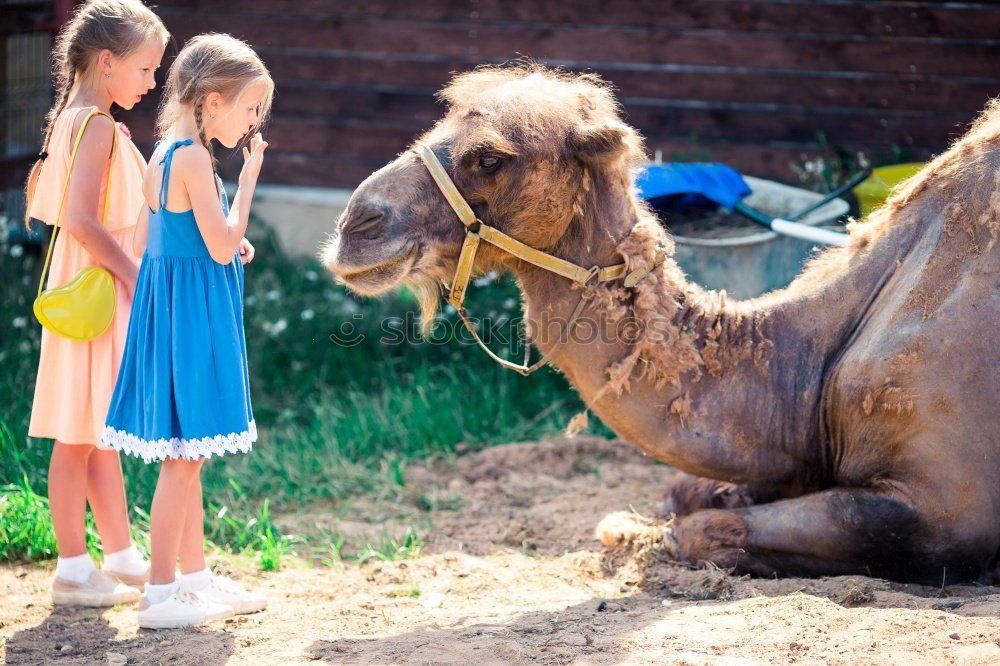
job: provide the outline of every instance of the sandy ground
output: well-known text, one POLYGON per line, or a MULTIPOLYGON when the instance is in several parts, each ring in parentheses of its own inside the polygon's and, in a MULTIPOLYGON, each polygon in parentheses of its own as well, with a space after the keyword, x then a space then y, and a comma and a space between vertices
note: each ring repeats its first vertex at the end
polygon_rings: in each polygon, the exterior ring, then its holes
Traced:
POLYGON ((953 586, 944 589, 902 585, 863 577, 768 580, 735 578, 715 569, 696 570, 663 561, 653 551, 637 549, 605 551, 593 536, 595 526, 610 512, 629 509, 650 516, 671 472, 621 444, 583 437, 501 447, 461 456, 456 464, 435 463, 407 469, 405 493, 386 500, 362 498, 346 509, 318 506, 285 518, 287 526, 301 530, 339 529, 358 541, 415 524, 426 539, 423 556, 405 561, 314 568, 295 561, 282 572, 263 574, 233 560, 217 559, 216 565, 269 595, 270 610, 195 629, 156 632, 136 630, 135 609, 53 609, 49 602, 50 565, 0 567, 0 636, 3 658, 10 664, 113 664, 488 663, 851 664, 884 663, 1000 664, 1000 588, 953 586))

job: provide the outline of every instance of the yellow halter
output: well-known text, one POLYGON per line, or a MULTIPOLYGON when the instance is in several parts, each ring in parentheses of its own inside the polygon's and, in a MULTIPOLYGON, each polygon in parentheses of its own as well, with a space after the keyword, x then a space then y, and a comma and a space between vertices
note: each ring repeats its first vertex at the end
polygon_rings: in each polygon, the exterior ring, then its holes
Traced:
POLYGON ((625 262, 605 267, 594 266, 589 269, 531 247, 484 223, 478 219, 432 150, 424 144, 416 144, 415 150, 456 215, 466 228, 466 233, 447 301, 456 308, 465 325, 481 348, 494 360, 504 367, 528 375, 546 364, 554 353, 561 347, 573 329, 593 288, 600 283, 624 277, 623 286, 631 288, 665 260, 665 254, 659 251, 652 262, 625 275, 625 262), (584 286, 584 291, 569 321, 566 334, 560 336, 555 345, 537 361, 529 367, 530 344, 525 346, 525 362, 519 365, 503 359, 490 350, 480 338, 464 307, 465 294, 470 280, 476 252, 481 239, 521 259, 584 286))

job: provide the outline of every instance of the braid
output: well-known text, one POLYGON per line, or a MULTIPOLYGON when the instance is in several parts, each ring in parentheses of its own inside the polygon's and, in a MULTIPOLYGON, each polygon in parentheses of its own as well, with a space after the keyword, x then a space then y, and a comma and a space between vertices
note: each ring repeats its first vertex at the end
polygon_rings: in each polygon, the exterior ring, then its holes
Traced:
POLYGON ((44 137, 43 146, 43 152, 47 152, 53 128, 54 122, 61 112, 66 106, 68 102, 70 92, 75 82, 76 70, 75 66, 70 62, 67 67, 64 75, 60 77, 57 103, 50 111, 47 117, 47 124, 44 137))
MULTIPOLYGON (((213 174, 216 167, 216 159, 210 142, 207 140, 203 123, 203 114, 202 103, 195 103, 194 110, 194 117, 198 133, 199 139, 203 146, 209 151, 212 161, 213 174)), ((218 184, 217 180, 213 179, 218 194, 221 195, 218 190, 218 184)))
POLYGON ((75 80, 76 68, 70 61, 57 75, 57 101, 47 114, 42 149, 36 161, 29 172, 26 182, 26 202, 24 220, 25 229, 30 232, 31 228, 29 210, 31 201, 34 195, 34 188, 42 165, 46 157, 55 121, 66 106, 75 80))

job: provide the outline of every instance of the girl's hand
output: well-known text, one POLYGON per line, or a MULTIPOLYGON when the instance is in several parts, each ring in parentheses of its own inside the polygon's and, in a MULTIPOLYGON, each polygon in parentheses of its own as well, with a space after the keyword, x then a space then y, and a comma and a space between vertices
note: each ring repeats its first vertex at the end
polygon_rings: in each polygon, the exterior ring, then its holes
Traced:
POLYGON ((245 265, 249 263, 253 260, 255 254, 255 250, 252 244, 244 237, 240 240, 239 253, 242 264, 245 265))
POLYGON ((239 178, 239 186, 251 186, 255 185, 260 172, 263 160, 263 154, 268 145, 263 139, 261 134, 257 132, 251 140, 249 148, 244 146, 242 150, 244 159, 244 163, 239 178))

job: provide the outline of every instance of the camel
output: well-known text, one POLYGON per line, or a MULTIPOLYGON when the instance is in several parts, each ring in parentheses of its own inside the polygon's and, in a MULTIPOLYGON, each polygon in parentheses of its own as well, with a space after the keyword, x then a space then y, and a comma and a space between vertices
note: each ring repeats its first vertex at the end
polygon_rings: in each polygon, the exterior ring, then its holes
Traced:
POLYGON ((667 491, 666 507, 676 514, 665 545, 672 557, 759 576, 863 574, 933 584, 992 579, 1000 552, 1000 259, 1000 101, 994 100, 964 135, 897 191, 881 209, 849 227, 850 243, 815 257, 789 287, 741 302, 690 283, 671 257, 673 241, 633 188, 634 172, 646 159, 643 138, 624 122, 610 86, 599 77, 523 64, 486 67, 457 75, 439 94, 448 111, 419 141, 359 185, 320 255, 336 279, 361 295, 379 295, 403 283, 419 294, 425 322, 432 321, 441 290, 455 271, 466 231, 416 148, 428 147, 480 221, 533 248, 586 268, 621 263, 643 276, 628 287, 620 278, 582 285, 484 242, 475 257, 475 272, 512 271, 522 292, 524 316, 531 342, 572 384, 592 411, 619 436, 645 453, 680 470, 667 491), (587 331, 566 330, 580 299, 587 331))

